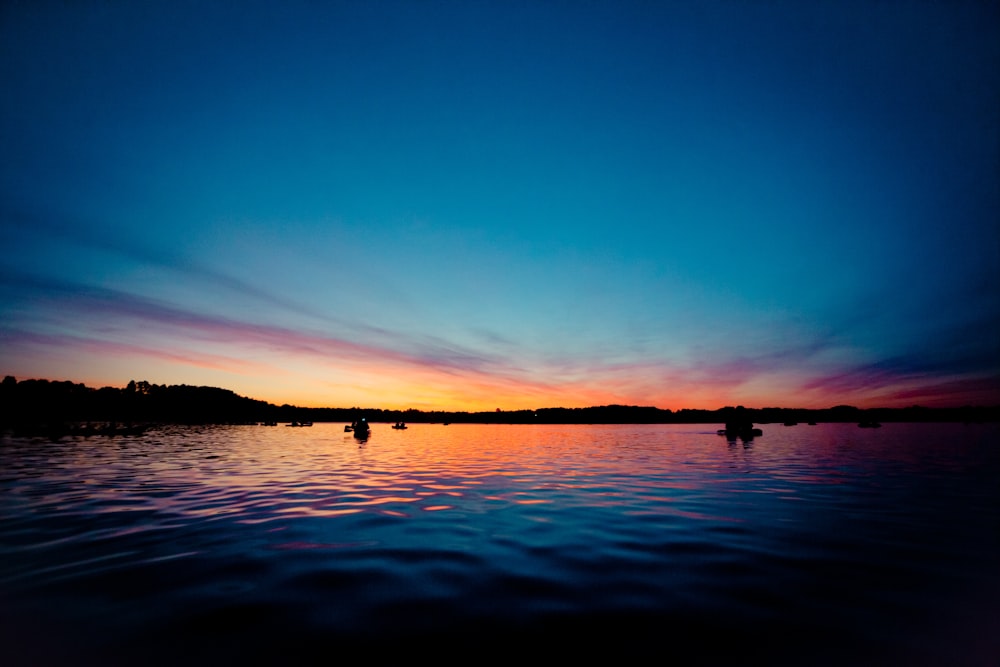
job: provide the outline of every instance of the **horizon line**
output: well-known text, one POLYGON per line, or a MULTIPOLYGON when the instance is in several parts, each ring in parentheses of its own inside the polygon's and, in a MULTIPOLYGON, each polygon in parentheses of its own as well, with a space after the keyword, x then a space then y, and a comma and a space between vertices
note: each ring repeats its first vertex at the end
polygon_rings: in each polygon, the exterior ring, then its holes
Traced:
POLYGON ((8 384, 8 380, 13 380, 17 384, 24 382, 46 382, 56 384, 66 384, 79 385, 94 391, 103 389, 126 390, 131 383, 162 387, 191 387, 227 391, 241 398, 262 402, 276 408, 292 408, 306 410, 339 410, 399 412, 467 414, 511 414, 555 410, 579 411, 608 408, 623 408, 653 410, 672 413, 688 412, 716 412, 729 409, 764 410, 777 410, 811 412, 829 411, 839 409, 849 409, 861 411, 890 411, 923 410, 927 411, 984 410, 1000 410, 1000 404, 970 404, 934 407, 915 404, 903 407, 874 406, 866 408, 844 403, 818 408, 773 405, 758 407, 740 405, 728 405, 712 408, 663 408, 652 405, 646 405, 614 403, 576 407, 552 406, 512 409, 478 410, 474 411, 457 409, 388 408, 351 406, 308 406, 285 403, 279 404, 263 399, 240 394, 229 388, 209 385, 173 384, 156 384, 146 380, 140 381, 131 380, 122 387, 111 385, 96 387, 71 380, 54 380, 46 378, 27 378, 19 381, 13 375, 5 375, 3 379, 4 385, 8 384))

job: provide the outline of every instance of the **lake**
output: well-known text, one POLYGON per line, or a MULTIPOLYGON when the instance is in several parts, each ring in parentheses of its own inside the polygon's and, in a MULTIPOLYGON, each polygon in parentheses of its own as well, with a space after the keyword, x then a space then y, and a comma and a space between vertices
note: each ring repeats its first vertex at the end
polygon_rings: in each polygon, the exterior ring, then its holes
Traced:
POLYGON ((319 653, 327 663, 346 659, 356 650, 377 663, 421 659, 449 662, 642 655, 684 663, 997 665, 1000 647, 1000 426, 994 424, 887 424, 876 430, 850 424, 762 425, 764 435, 746 444, 717 436, 718 425, 411 425, 406 431, 375 423, 371 438, 361 445, 337 423, 307 428, 249 426, 161 427, 140 436, 73 438, 56 442, 4 437, 0 445, 0 659, 5 665, 199 663, 302 659, 319 653))

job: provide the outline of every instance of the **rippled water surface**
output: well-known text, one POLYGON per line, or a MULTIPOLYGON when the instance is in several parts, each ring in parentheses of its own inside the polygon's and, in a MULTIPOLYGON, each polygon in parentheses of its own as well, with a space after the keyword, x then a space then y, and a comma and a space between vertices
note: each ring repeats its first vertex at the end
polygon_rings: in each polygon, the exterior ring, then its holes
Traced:
POLYGON ((467 662, 550 651, 566 656, 606 650, 686 657, 684 662, 729 663, 735 659, 796 664, 996 664, 1000 650, 1000 430, 996 425, 888 424, 877 430, 842 424, 763 427, 766 434, 749 444, 725 441, 711 425, 509 426, 416 424, 402 432, 377 423, 370 441, 361 445, 337 423, 310 427, 165 427, 142 436, 49 441, 5 438, 0 443, 0 659, 8 664, 207 662, 299 656, 356 649, 467 662))

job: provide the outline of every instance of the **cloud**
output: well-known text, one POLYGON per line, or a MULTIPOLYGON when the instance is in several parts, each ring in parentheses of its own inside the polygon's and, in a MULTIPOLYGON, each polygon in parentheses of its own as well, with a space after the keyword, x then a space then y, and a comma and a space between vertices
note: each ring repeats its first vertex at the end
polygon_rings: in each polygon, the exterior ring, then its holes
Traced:
POLYGON ((72 349, 94 356, 135 356, 264 379, 284 368, 306 366, 319 378, 324 372, 337 374, 342 384, 376 377, 399 388, 463 405, 506 407, 579 406, 612 403, 639 404, 673 408, 787 402, 820 407, 875 398, 889 402, 919 401, 929 405, 938 389, 945 402, 966 402, 967 398, 997 396, 984 367, 981 346, 960 344, 969 329, 946 329, 934 345, 952 344, 945 353, 896 355, 877 362, 851 362, 839 336, 818 336, 788 341, 774 340, 757 352, 720 350, 715 356, 643 358, 569 354, 517 361, 508 344, 495 351, 460 345, 443 338, 415 332, 399 332, 380 327, 359 327, 346 336, 315 329, 305 330, 206 313, 124 291, 0 269, 0 287, 8 294, 21 294, 24 307, 11 310, 0 332, 7 348, 72 349))
POLYGON ((902 404, 918 404, 928 407, 966 405, 982 405, 993 406, 1000 405, 1000 375, 995 374, 990 376, 939 381, 930 380, 915 388, 892 391, 888 396, 895 402, 902 404))
MULTIPOLYGON (((368 328, 367 343, 329 335, 197 312, 119 290, 81 284, 0 270, 0 283, 11 292, 32 294, 31 301, 57 302, 58 307, 47 309, 44 321, 70 325, 82 335, 61 339, 38 331, 38 342, 56 344, 73 340, 98 340, 98 336, 114 338, 116 329, 128 338, 159 337, 172 349, 181 349, 201 343, 221 343, 231 347, 252 346, 283 354, 312 356, 326 359, 389 362, 459 373, 485 373, 490 369, 501 372, 503 365, 501 358, 484 354, 428 336, 408 336, 380 328, 368 328)), ((26 336, 31 323, 22 323, 22 336, 26 336)))
POLYGON ((972 402, 982 402, 993 404, 1000 402, 1000 376, 995 369, 974 368, 964 363, 951 364, 938 361, 903 356, 866 364, 860 364, 837 373, 815 378, 803 384, 803 389, 831 396, 839 396, 846 400, 852 396, 877 396, 879 401, 888 406, 917 401, 925 405, 953 405, 972 402))
POLYGON ((104 230, 104 226, 81 220, 69 220, 60 216, 50 216, 20 211, 13 211, 6 207, 2 212, 2 218, 18 236, 31 236, 50 243, 53 238, 81 250, 90 249, 109 253, 139 265, 157 267, 173 274, 180 274, 202 282, 206 289, 220 288, 229 293, 244 296, 268 306, 318 319, 327 319, 327 316, 290 299, 280 297, 270 292, 194 261, 177 252, 171 252, 149 244, 132 241, 124 235, 104 230))
POLYGON ((242 374, 253 372, 273 372, 274 368, 270 365, 252 361, 243 358, 213 354, 206 354, 190 350, 180 350, 106 340, 76 335, 40 333, 0 327, 0 338, 10 347, 26 348, 57 349, 83 354, 110 355, 114 357, 131 356, 149 358, 198 368, 242 374))
MULTIPOLYGON (((613 401, 615 383, 600 383, 624 369, 608 365, 592 379, 566 381, 556 366, 530 371, 508 364, 504 356, 484 353, 428 336, 410 337, 380 329, 378 340, 358 341, 196 312, 118 290, 68 283, 46 278, 17 275, 17 288, 31 291, 37 298, 57 302, 44 321, 29 321, 0 329, 10 346, 69 349, 100 355, 136 355, 198 367, 243 374, 268 372, 281 365, 280 358, 312 359, 314 365, 338 367, 348 364, 365 371, 432 388, 459 404, 474 400, 508 402, 513 395, 520 402, 537 401, 543 406, 557 399, 579 405, 581 400, 613 401), (267 363, 258 362, 254 348, 278 356, 267 363), (71 324, 73 335, 58 331, 71 324), (226 354, 211 351, 217 345, 230 353, 226 354)), ((13 279, 10 272, 1 272, 0 278, 9 288, 13 279)))

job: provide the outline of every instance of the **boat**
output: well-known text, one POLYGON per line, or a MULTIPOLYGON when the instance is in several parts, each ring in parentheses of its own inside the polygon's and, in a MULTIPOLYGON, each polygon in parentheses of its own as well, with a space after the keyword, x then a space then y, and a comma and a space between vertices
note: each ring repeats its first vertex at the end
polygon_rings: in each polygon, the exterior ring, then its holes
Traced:
POLYGON ((866 420, 859 422, 858 427, 863 428, 879 428, 883 425, 877 421, 871 420, 866 420))
POLYGON ((345 425, 344 428, 344 432, 352 432, 353 430, 353 425, 345 425))
POLYGON ((763 431, 759 428, 754 428, 753 424, 747 417, 745 413, 741 408, 737 408, 733 415, 726 421, 724 429, 717 430, 717 434, 725 436, 730 441, 735 440, 738 438, 744 441, 749 441, 756 437, 763 436, 763 431))
POLYGON ((763 431, 759 428, 755 428, 753 423, 750 418, 751 412, 742 406, 738 406, 735 408, 725 408, 721 411, 725 416, 724 429, 717 429, 717 435, 724 436, 731 442, 740 439, 746 443, 755 438, 763 435, 763 431))
POLYGON ((405 423, 401 422, 398 422, 392 426, 393 429, 402 430, 406 429, 408 428, 405 423))
POLYGON ((366 420, 363 418, 353 424, 353 431, 355 439, 363 440, 368 438, 370 434, 370 427, 366 420))

